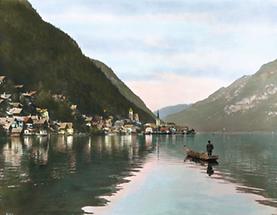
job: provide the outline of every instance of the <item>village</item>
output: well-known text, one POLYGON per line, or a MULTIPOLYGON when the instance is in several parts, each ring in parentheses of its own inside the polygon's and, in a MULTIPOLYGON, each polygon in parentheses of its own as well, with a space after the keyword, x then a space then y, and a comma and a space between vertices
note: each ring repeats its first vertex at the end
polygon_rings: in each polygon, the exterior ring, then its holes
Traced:
MULTIPOLYGON (((78 128, 82 127, 82 129, 76 129, 77 125, 72 121, 62 121, 52 118, 49 113, 51 111, 44 107, 37 107, 36 102, 38 91, 25 91, 24 85, 13 85, 6 76, 0 76, 0 131, 1 135, 10 136, 47 136, 51 134, 68 135, 78 134, 82 133, 98 135, 111 135, 118 134, 122 135, 129 134, 143 134, 147 135, 156 134, 192 134, 196 133, 193 129, 189 130, 188 127, 179 127, 172 123, 164 123, 160 118, 157 112, 156 121, 143 124, 140 120, 138 113, 134 113, 133 109, 126 110, 126 117, 122 119, 116 119, 112 116, 103 117, 98 115, 94 116, 80 115, 78 128)), ((70 108, 72 116, 76 117, 78 110, 76 105, 68 102, 66 96, 59 94, 50 95, 55 102, 67 102, 70 108)))

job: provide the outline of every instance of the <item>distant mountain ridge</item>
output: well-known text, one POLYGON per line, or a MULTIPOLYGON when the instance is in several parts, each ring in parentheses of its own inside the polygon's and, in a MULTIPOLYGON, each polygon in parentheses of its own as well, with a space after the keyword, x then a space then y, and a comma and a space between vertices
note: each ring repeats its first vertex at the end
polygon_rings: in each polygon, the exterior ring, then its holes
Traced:
POLYGON ((48 23, 43 21, 33 8, 29 2, 25 0, 0 0, 0 75, 5 75, 16 84, 24 84, 27 90, 35 90, 46 93, 65 95, 72 103, 77 105, 81 113, 90 115, 93 114, 105 115, 110 114, 118 118, 127 117, 130 106, 135 112, 139 114, 142 121, 153 121, 153 115, 140 99, 125 86, 121 83, 114 73, 107 74, 103 66, 99 67, 100 62, 92 60, 84 55, 76 42, 70 36, 48 23), (124 95, 123 91, 127 92, 124 95), (111 81, 113 79, 118 81, 111 81), (127 94, 132 96, 126 96, 127 94))
MULTIPOLYGON (((164 107, 160 109, 159 110, 159 114, 161 119, 165 119, 168 116, 172 114, 173 114, 177 113, 186 109, 191 105, 189 104, 178 104, 176 105, 175 105, 164 107)), ((157 111, 153 112, 156 114, 157 114, 157 111)))
POLYGON ((277 131, 277 60, 275 60, 262 66, 254 75, 244 76, 225 88, 223 87, 202 101, 196 103, 187 109, 179 113, 168 116, 166 120, 175 122, 181 125, 187 125, 201 131, 277 131))
POLYGON ((94 64, 101 69, 101 70, 105 75, 118 89, 123 96, 128 100, 146 112, 150 115, 154 117, 155 117, 151 110, 150 110, 140 98, 129 89, 125 83, 118 78, 111 68, 110 68, 105 64, 104 63, 97 60, 93 59, 94 64))

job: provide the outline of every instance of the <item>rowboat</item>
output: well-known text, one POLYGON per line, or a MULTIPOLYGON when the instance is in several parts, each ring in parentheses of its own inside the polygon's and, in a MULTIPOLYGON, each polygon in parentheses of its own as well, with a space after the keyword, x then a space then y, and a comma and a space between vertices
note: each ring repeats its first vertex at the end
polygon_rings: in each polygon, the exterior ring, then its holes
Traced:
POLYGON ((192 150, 188 148, 184 149, 186 150, 187 156, 192 158, 201 160, 209 162, 216 162, 218 160, 219 156, 217 155, 213 155, 209 156, 206 152, 197 152, 192 150))

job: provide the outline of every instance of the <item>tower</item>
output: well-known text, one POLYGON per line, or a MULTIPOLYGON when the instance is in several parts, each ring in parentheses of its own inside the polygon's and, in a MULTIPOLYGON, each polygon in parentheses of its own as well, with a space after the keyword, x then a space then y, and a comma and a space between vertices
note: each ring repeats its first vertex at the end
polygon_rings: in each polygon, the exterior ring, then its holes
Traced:
POLYGON ((131 107, 129 110, 129 119, 133 121, 134 116, 133 111, 133 109, 131 107))
POLYGON ((156 127, 160 127, 160 121, 159 110, 157 111, 156 122, 156 127))

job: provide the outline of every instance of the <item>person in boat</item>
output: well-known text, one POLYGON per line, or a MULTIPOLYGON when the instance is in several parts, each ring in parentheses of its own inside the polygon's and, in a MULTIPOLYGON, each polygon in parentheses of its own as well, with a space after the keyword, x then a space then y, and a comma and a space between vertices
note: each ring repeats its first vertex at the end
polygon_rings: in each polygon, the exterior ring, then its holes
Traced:
POLYGON ((207 149, 208 156, 212 156, 212 152, 214 148, 214 147, 210 140, 208 140, 208 143, 206 147, 207 149))

